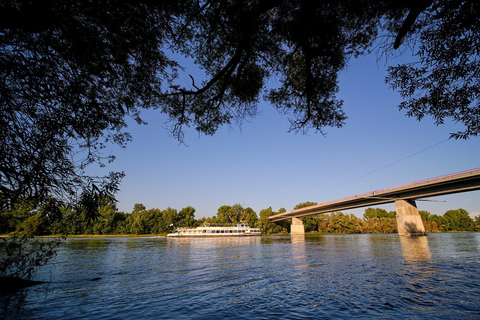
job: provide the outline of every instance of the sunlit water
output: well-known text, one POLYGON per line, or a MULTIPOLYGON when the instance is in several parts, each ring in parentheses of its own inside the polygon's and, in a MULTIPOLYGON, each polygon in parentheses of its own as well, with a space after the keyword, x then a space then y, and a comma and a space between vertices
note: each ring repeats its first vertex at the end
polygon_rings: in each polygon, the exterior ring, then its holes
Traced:
POLYGON ((219 319, 223 318, 246 319, 324 319, 352 318, 369 319, 375 318, 410 319, 480 319, 480 233, 462 234, 430 234, 426 237, 411 238, 394 235, 363 235, 269 236, 241 238, 174 239, 160 238, 121 238, 69 239, 59 250, 55 263, 41 270, 36 279, 50 282, 0 300, 0 318, 7 319, 219 319))

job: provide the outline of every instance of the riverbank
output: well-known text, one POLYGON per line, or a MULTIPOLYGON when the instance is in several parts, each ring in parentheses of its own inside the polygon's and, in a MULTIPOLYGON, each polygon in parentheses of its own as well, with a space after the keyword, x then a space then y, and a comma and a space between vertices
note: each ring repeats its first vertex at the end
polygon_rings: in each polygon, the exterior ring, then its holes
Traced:
MULTIPOLYGON (((126 237, 147 237, 145 238, 152 237, 165 237, 167 236, 166 232, 165 234, 145 234, 137 235, 129 234, 107 235, 92 235, 88 234, 80 235, 36 235, 33 237, 38 238, 59 238, 63 237, 72 238, 105 238, 126 237)), ((5 235, 0 235, 0 238, 9 238, 14 236, 21 237, 24 235, 14 234, 3 234, 5 235)))

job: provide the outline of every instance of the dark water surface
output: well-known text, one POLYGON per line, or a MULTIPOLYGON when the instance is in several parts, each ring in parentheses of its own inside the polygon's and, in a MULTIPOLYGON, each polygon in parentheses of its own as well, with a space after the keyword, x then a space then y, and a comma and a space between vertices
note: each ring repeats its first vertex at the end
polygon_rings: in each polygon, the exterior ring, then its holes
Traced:
POLYGON ((268 236, 244 238, 172 239, 162 238, 98 238, 68 239, 60 249, 55 263, 41 270, 35 279, 52 282, 30 288, 24 292, 0 300, 0 318, 7 319, 290 319, 386 318, 399 319, 480 319, 480 233, 430 234, 426 237, 411 238, 394 235, 346 235, 268 236))

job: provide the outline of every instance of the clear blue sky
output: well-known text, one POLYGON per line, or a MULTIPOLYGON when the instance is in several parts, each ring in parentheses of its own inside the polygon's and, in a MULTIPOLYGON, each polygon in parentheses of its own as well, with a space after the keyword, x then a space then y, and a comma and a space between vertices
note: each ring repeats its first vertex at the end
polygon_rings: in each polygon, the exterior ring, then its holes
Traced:
MULTIPOLYGON (((239 204, 259 212, 271 206, 274 211, 284 208, 290 211, 297 204, 305 201, 324 202, 362 193, 474 168, 480 167, 480 137, 467 140, 448 140, 450 134, 463 128, 449 121, 438 128, 429 117, 419 122, 396 108, 401 100, 398 93, 390 89, 384 81, 386 73, 385 59, 378 62, 375 54, 352 61, 347 70, 341 73, 339 98, 344 99, 344 109, 348 117, 345 127, 338 129, 326 128, 327 136, 312 132, 307 135, 288 133, 289 125, 287 117, 279 113, 268 103, 262 102, 259 107, 261 114, 251 121, 221 129, 213 136, 200 136, 193 130, 186 130, 185 141, 189 146, 180 145, 169 134, 165 127, 166 116, 154 110, 142 113, 148 126, 138 126, 132 121, 128 129, 134 137, 126 150, 111 149, 118 159, 106 169, 126 172, 117 196, 119 211, 131 212, 135 203, 141 203, 148 208, 165 209, 169 207, 179 210, 192 205, 196 210, 196 218, 215 215, 219 206, 239 204)), ((417 202, 418 210, 427 210, 434 214, 443 215, 447 210, 463 208, 471 213, 480 211, 480 191, 431 198, 442 202, 417 202)), ((344 212, 363 216, 363 208, 344 212)), ((395 210, 392 204, 380 207, 387 210, 395 210)), ((389 58, 388 64, 396 64, 397 60, 389 58)))

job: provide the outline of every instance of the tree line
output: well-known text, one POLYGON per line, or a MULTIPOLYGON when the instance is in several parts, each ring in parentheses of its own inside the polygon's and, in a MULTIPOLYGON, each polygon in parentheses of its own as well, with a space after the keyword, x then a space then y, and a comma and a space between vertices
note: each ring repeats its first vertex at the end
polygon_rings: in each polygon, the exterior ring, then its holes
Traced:
MULTIPOLYGON (((366 208, 362 219, 352 214, 347 214, 340 212, 336 212, 329 214, 323 214, 311 216, 303 218, 303 222, 306 232, 311 232, 315 231, 327 233, 338 233, 342 234, 357 233, 397 233, 396 211, 389 211, 379 208, 366 208)), ((460 208, 456 210, 448 210, 442 216, 431 213, 427 211, 418 211, 422 219, 426 233, 439 232, 445 232, 480 231, 480 216, 476 216, 475 220, 471 218, 466 210, 460 208)), ((295 207, 298 208, 315 204, 306 202, 295 207)))
MULTIPOLYGON (((171 232, 178 227, 193 227, 206 223, 229 223, 248 222, 250 226, 260 228, 263 234, 286 234, 290 232, 290 220, 275 222, 269 221, 268 216, 287 211, 282 207, 278 212, 274 212, 271 207, 261 210, 258 215, 251 207, 244 208, 241 204, 225 205, 218 208, 216 215, 209 217, 195 218, 195 208, 188 206, 179 210, 168 207, 165 211, 157 208, 148 209, 142 204, 135 204, 132 212, 120 212, 113 201, 104 205, 98 209, 98 215, 94 217, 89 216, 86 210, 79 212, 65 205, 56 216, 51 216, 49 210, 34 210, 31 204, 26 202, 19 206, 0 213, 0 234, 12 234, 32 236, 37 235, 131 235, 164 234, 171 232)), ((306 232, 316 232, 341 234, 364 233, 397 233, 396 212, 377 208, 366 208, 362 218, 350 214, 339 212, 315 215, 301 218, 306 232)), ((433 214, 427 211, 419 211, 427 232, 480 231, 480 216, 473 220, 465 209, 449 210, 442 216, 433 214)), ((315 204, 310 202, 306 202, 297 205, 295 209, 315 204)))

